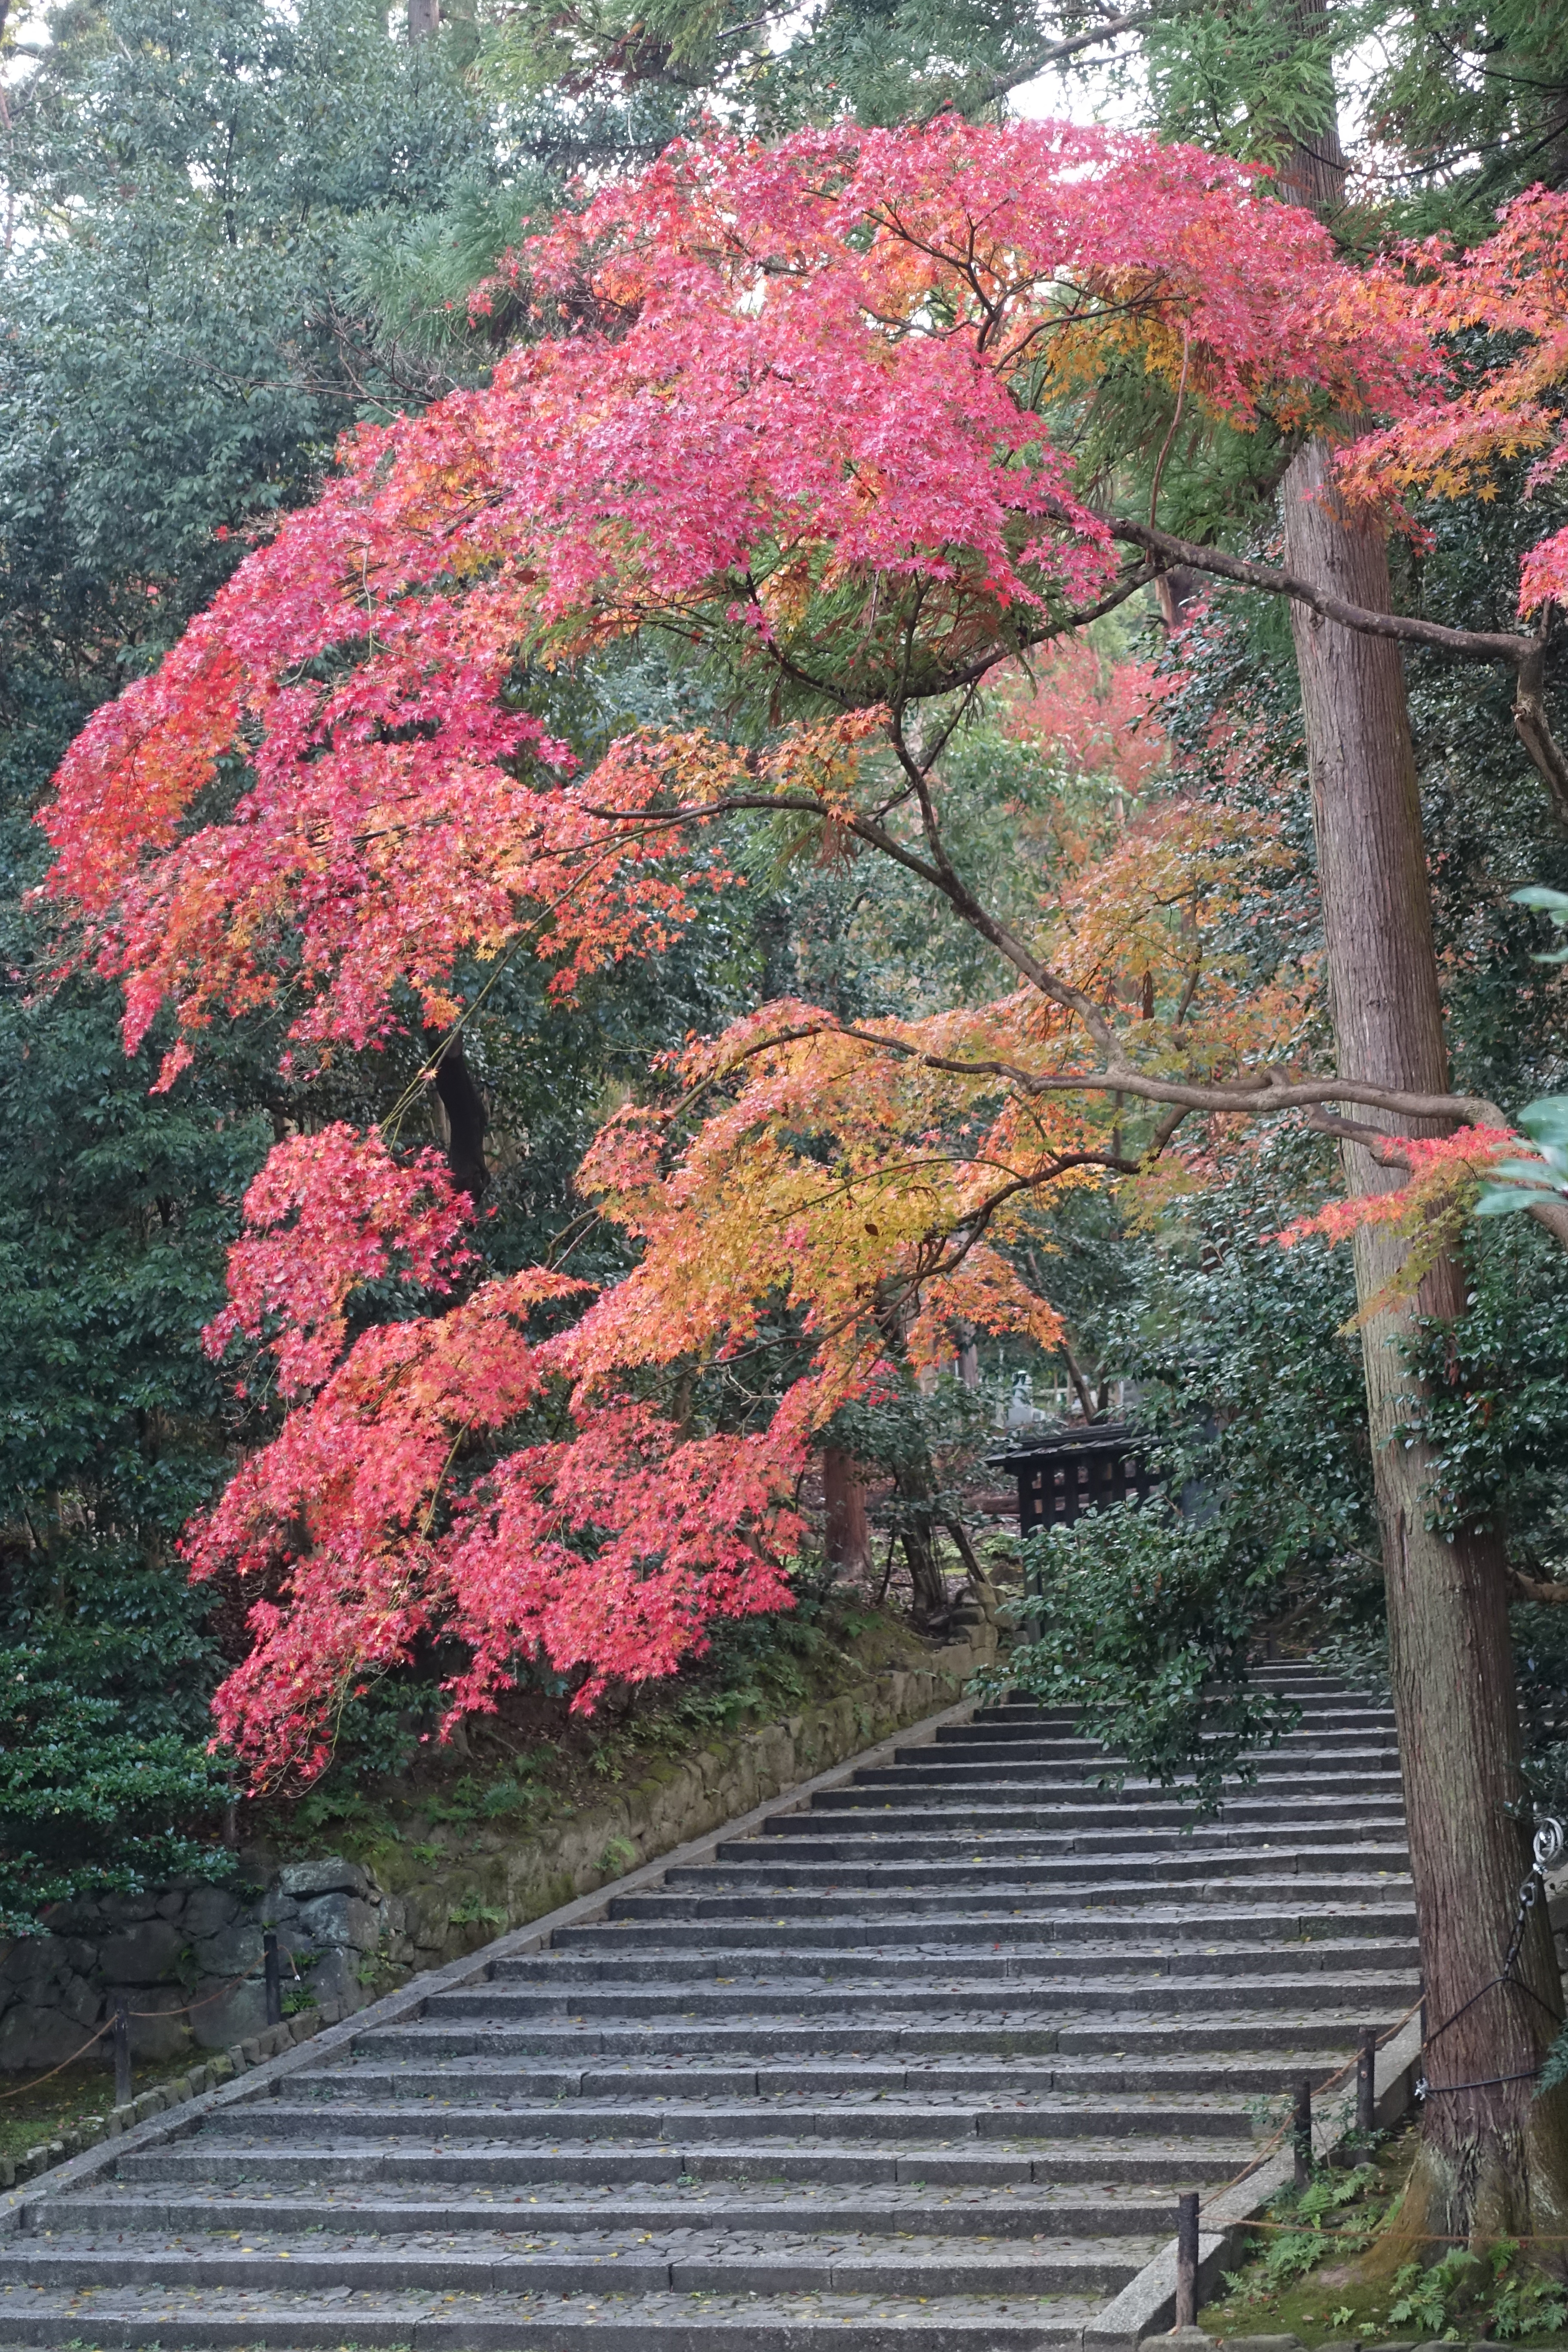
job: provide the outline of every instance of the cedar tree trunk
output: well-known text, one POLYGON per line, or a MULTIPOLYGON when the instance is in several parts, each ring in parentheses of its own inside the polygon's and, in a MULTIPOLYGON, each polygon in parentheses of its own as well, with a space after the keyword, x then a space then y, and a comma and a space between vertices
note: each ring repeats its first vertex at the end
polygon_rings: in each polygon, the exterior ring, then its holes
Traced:
MULTIPOLYGON (((1516 1969, 1531 1988, 1487 1986, 1503 1966, 1529 1863, 1503 1548, 1499 1532, 1467 1529, 1449 1541, 1427 1527, 1428 1450, 1398 1435, 1420 1399, 1403 1350, 1422 1318, 1452 1322, 1465 1310, 1465 1270, 1448 1255, 1406 1297, 1363 1323, 1363 1351, 1387 1597, 1393 1680, 1430 2036, 1479 1992, 1463 2019, 1428 2045, 1422 2152, 1399 2220, 1399 2233, 1456 2237, 1544 2234, 1568 2228, 1568 2141, 1563 2093, 1536 2103, 1532 2081, 1562 2002, 1543 1905, 1531 1913, 1516 1969)), ((1400 652, 1394 644, 1348 631, 1294 606, 1292 619, 1306 724, 1337 1067, 1342 1075, 1403 1090, 1446 1091, 1448 1078, 1418 796, 1400 652)), ((1331 453, 1315 442, 1296 459, 1283 487, 1287 564, 1368 609, 1390 609, 1388 571, 1382 529, 1345 512, 1333 491, 1331 453)), ((1406 1245, 1384 1229, 1369 1228, 1356 1240, 1357 1290, 1363 1310, 1399 1268, 1406 1245)), ((1344 1173, 1352 1194, 1387 1189, 1404 1177, 1347 1141, 1344 1173)), ((1408 1132, 1398 1119, 1359 1109, 1358 1121, 1408 1132)))

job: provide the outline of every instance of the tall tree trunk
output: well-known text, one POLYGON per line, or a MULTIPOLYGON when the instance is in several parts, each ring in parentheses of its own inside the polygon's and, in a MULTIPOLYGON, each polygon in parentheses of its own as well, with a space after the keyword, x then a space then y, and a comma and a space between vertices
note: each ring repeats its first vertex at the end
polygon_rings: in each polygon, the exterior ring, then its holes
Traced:
MULTIPOLYGON (((1465 1268, 1452 1254, 1434 1264, 1414 1293, 1368 1316, 1407 1255, 1401 1239, 1374 1227, 1357 1236, 1355 1263, 1398 1733, 1429 2038, 1421 2155, 1385 2258, 1400 2259, 1399 2238, 1544 2233, 1562 2228, 1568 2207, 1568 2100, 1534 2101, 1534 2076, 1562 2000, 1544 1906, 1531 1911, 1510 1984, 1499 1986, 1530 1861, 1501 1533, 1468 1528, 1447 1541, 1426 1524, 1431 1452, 1399 1434, 1425 1402, 1406 1355, 1423 1320, 1455 1321, 1466 1309, 1465 1268)), ((1448 1072, 1420 807, 1402 657, 1394 643, 1354 634, 1293 605, 1292 625, 1305 719, 1336 1062, 1340 1074, 1404 1089, 1447 1091, 1448 1072)), ((1282 489, 1287 565, 1371 610, 1392 610, 1384 532, 1373 518, 1347 510, 1334 490, 1332 449, 1319 440, 1296 458, 1282 489)), ((1318 127, 1299 133, 1281 170, 1282 193, 1331 224, 1344 200, 1345 164, 1325 58, 1318 127)), ((1342 1146, 1346 1190, 1353 1195, 1389 1189, 1401 1179, 1354 1141, 1342 1146)), ((1286 0, 1295 35, 1314 41, 1326 26, 1332 0, 1286 0)), ((1408 1133, 1412 1123, 1362 1111, 1358 1122, 1408 1133)))
MULTIPOLYGON (((1465 1310, 1465 1270, 1450 1255, 1431 1267, 1416 1291, 1363 1322, 1363 1353, 1385 1573, 1393 1677, 1429 2032, 1447 2027, 1429 2046, 1422 2155, 1401 2219, 1401 2231, 1451 2236, 1542 2233, 1562 2229, 1568 2211, 1568 2141, 1562 2094, 1537 2104, 1532 2081, 1561 2001, 1543 1906, 1531 1912, 1516 1969, 1524 1984, 1482 1990, 1502 1969, 1530 1859, 1520 1813, 1524 1793, 1501 1538, 1468 1528, 1448 1541, 1427 1526, 1428 1450, 1398 1435, 1422 1401, 1404 1353, 1421 1318, 1455 1319, 1465 1310)), ((1447 1091, 1448 1077, 1418 795, 1400 652, 1393 644, 1342 629, 1295 606, 1292 620, 1306 724, 1337 1067, 1342 1075, 1403 1090, 1447 1091)), ((1314 442, 1294 462, 1283 488, 1287 562, 1292 570, 1371 610, 1391 608, 1384 537, 1374 521, 1347 514, 1334 493, 1331 452, 1314 442)), ((1357 1289, 1363 1311, 1399 1270, 1406 1245, 1374 1227, 1356 1241, 1357 1289)), ((1352 1194, 1384 1190, 1401 1180, 1352 1141, 1343 1147, 1347 1188, 1352 1194)), ((1409 1123, 1362 1110, 1357 1119, 1405 1132, 1409 1123)))
POLYGON ((434 1082, 441 1115, 447 1161, 455 1185, 477 1203, 489 1184, 489 1172, 482 1146, 489 1119, 483 1098, 468 1065, 460 1034, 453 1037, 441 1053, 435 1068, 434 1082))
POLYGON ((865 1479, 859 1463, 842 1448, 829 1447, 824 1452, 825 1549, 827 1561, 837 1569, 862 1573, 869 1571, 871 1558, 865 1479))

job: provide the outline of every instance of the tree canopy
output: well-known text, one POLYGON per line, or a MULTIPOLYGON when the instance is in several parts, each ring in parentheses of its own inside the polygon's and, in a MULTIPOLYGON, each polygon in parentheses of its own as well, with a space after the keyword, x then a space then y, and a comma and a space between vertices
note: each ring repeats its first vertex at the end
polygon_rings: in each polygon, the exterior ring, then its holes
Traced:
MULTIPOLYGON (((169 1002, 178 1026, 158 1084, 176 1084, 214 1019, 284 1008, 286 1068, 329 1071, 335 1054, 460 1028, 477 976, 526 953, 565 997, 606 966, 663 950, 707 895, 732 888, 724 822, 765 815, 824 857, 875 855, 918 879, 999 958, 1012 992, 914 1022, 850 1023, 797 1000, 776 1001, 670 1061, 662 1093, 630 1103, 601 1129, 579 1181, 633 1244, 630 1272, 600 1287, 553 1257, 346 1340, 342 1303, 368 1276, 437 1290, 462 1280, 458 1197, 442 1168, 336 1126, 280 1146, 254 1188, 217 1345, 241 1332, 273 1355, 293 1410, 189 1538, 195 1570, 258 1580, 251 1654, 219 1695, 219 1721, 264 1774, 322 1760, 321 1727, 348 1690, 434 1630, 463 1643, 453 1706, 485 1706, 529 1653, 604 1681, 668 1671, 716 1614, 778 1606, 808 1437, 902 1358, 935 1360, 956 1320, 1054 1339, 1060 1327, 1005 1251, 1023 1203, 1097 1169, 1137 1172, 1174 1144, 1185 1117, 1349 1103, 1473 1118, 1474 1097, 1405 1098, 1310 1069, 1300 971, 1242 985, 1211 941, 1279 852, 1276 831, 1242 806, 1166 801, 1012 920, 975 895, 944 838, 942 760, 984 680, 1122 604, 1175 554, 1242 584, 1312 594, 1278 569, 1196 546, 1121 509, 1136 482, 1153 518, 1171 439, 1216 452, 1352 412, 1388 420, 1354 446, 1342 479, 1360 496, 1457 487, 1556 430, 1539 396, 1558 323, 1561 201, 1531 198, 1479 258, 1359 268, 1244 167, 1122 134, 945 121, 915 131, 804 131, 769 148, 716 136, 608 188, 501 267, 540 322, 484 385, 351 437, 324 493, 247 559, 160 667, 92 717, 60 770, 51 887, 86 926, 78 959, 122 982, 132 1048, 169 1002), (574 664, 656 635, 716 669, 747 730, 633 729, 583 762, 547 723, 552 680, 574 664), (718 1386, 783 1318, 799 1361, 764 1408, 657 1396, 648 1381, 679 1367, 718 1386), (1457 381, 1440 335, 1510 303, 1516 342, 1479 381, 1457 381)), ((1357 625, 1524 670, 1540 640, 1362 613, 1357 625)), ((1526 558, 1523 603, 1550 593, 1562 547, 1550 539, 1526 558)))

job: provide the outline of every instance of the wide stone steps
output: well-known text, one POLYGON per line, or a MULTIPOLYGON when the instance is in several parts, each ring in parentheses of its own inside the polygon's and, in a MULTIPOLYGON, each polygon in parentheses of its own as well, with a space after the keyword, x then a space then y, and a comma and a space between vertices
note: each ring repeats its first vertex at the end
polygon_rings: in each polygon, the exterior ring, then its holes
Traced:
POLYGON ((996 2189, 1091 2182, 1114 2189, 1154 2181, 1180 2187, 1230 2179, 1239 2164, 1236 2137, 1165 2139, 1153 2133, 1131 2141, 1085 2137, 1044 2154, 976 2144, 869 2147, 820 2139, 798 2147, 776 2141, 680 2149, 667 2143, 628 2143, 613 2147, 563 2139, 524 2148, 484 2139, 420 2147, 395 2138, 333 2141, 324 2124, 322 2138, 283 2146, 264 2143, 240 2136, 151 2151, 125 2159, 120 2176, 125 2183, 175 2182, 192 2193, 237 2186, 274 2200, 289 2188, 310 2183, 321 2196, 371 2184, 403 2183, 411 2194, 438 2184, 479 2185, 496 2194, 536 2184, 544 2195, 567 2183, 589 2190, 673 2184, 683 2197, 710 2183, 837 2184, 856 2190, 890 2184, 996 2189))
POLYGON ((1299 2074, 1323 2083, 1349 2061, 1363 2025, 1390 2026, 1414 2000, 1417 1956, 1390 1719, 1323 1675, 1279 1668, 1301 1721, 1202 1818, 1189 1790, 1139 1784, 1058 1714, 1014 1703, 902 1747, 694 1866, 613 1899, 604 1921, 561 1930, 543 1952, 498 1956, 488 1975, 217 2108, 189 2135, 126 2152, 110 2178, 32 2201, 26 2234, 0 2244, 0 2345, 390 2352, 1038 2352, 1068 2347, 1170 2238, 1177 2194, 1234 2179, 1299 2074))

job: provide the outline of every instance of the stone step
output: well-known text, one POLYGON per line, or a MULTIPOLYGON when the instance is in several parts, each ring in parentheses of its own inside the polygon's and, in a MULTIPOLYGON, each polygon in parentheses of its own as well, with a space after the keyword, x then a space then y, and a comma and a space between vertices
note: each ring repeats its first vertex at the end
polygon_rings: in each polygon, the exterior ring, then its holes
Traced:
MULTIPOLYGON (((1079 1794, 1108 1789, 1128 1798, 1177 1797, 1196 1785, 1185 1777, 1164 1782, 1130 1776, 1120 1780, 1109 1767, 1101 1775, 1078 1767, 1038 1765, 1009 1749, 998 1755, 934 1763, 927 1751, 913 1751, 906 1761, 867 1768, 847 1784, 856 1792, 922 1790, 957 1801, 972 1789, 1023 1780, 1040 1796, 1079 1794)), ((1268 1793, 1271 1784, 1288 1783, 1295 1796, 1324 1795, 1344 1798, 1403 1793, 1394 1754, 1381 1751, 1350 1754, 1328 1767, 1321 1759, 1258 1759, 1252 1777, 1223 1776, 1214 1792, 1220 1800, 1255 1788, 1268 1793)))
POLYGON ((576 2189, 552 2196, 519 2187, 506 2195, 468 2183, 435 2195, 423 2184, 258 2194, 253 2184, 202 2183, 205 2195, 171 2194, 166 2183, 72 2197, 50 2214, 54 2228, 90 2233, 128 2232, 181 2237, 216 2231, 303 2235, 321 2226, 350 2238, 440 2232, 540 2232, 566 2235, 605 2229, 658 2234, 671 2230, 821 2233, 826 2231, 883 2235, 908 2231, 933 2238, 1152 2236, 1175 2229, 1175 2190, 1152 2193, 1144 2184, 1109 2184, 1089 2191, 1029 2183, 995 2194, 990 2188, 941 2190, 924 2184, 845 2189, 808 2184, 758 2187, 677 2181, 628 2193, 607 2186, 595 2200, 576 2189))
MULTIPOLYGON (((1071 1720, 1035 1713, 1022 1707, 980 1712, 968 1724, 940 1727, 929 1746, 940 1748, 993 1739, 1024 1738, 1047 1740, 1089 1754, 1115 1757, 1121 1753, 1075 1729, 1071 1720)), ((1395 1722, 1392 1707, 1348 1707, 1324 1699, 1313 1709, 1303 1708, 1300 1724, 1279 1734, 1265 1753, 1273 1753, 1288 1742, 1305 1747, 1316 1741, 1329 1748, 1341 1739, 1370 1735, 1394 1737, 1395 1722)))
POLYGON ((168 2290, 78 2298, 30 2293, 17 2309, 0 2298, 0 2343, 24 2347, 81 2346, 85 2322, 94 2346, 149 2352, 331 2352, 349 2345, 363 2352, 1053 2352, 1076 2346, 1102 2298, 1053 2297, 1047 2302, 999 2303, 989 2294, 931 2304, 917 2295, 758 2294, 559 2296, 537 2294, 457 2298, 340 2286, 321 2294, 168 2290))
POLYGON ((721 1843, 716 1850, 719 1862, 801 1854, 821 1860, 916 1861, 962 1855, 967 1849, 1001 1863, 1026 1863, 1034 1868, 1178 1872, 1219 1867, 1300 1868, 1304 1861, 1313 1869, 1407 1869, 1408 1849, 1405 1840, 1374 1824, 1314 1832, 1297 1838, 1261 1840, 1252 1830, 1227 1830, 1184 1843, 1158 1832, 1095 1838, 1066 1832, 976 1830, 970 1822, 911 1831, 880 1829, 838 1816, 815 1821, 804 1815, 791 1831, 776 1824, 753 1837, 721 1843))
POLYGON ((1099 2032, 1058 2031, 1054 2052, 1013 2053, 1005 2063, 987 2064, 970 2055, 950 2066, 821 2058, 785 2065, 627 2063, 587 2067, 547 2063, 547 2053, 498 2050, 488 2039, 479 2050, 458 2053, 436 2037, 422 2050, 312 2078, 312 2097, 326 2102, 340 2095, 372 2100, 478 2100, 485 2104, 605 2097, 731 2096, 766 2100, 903 2091, 945 2094, 1020 2091, 1123 2092, 1148 2086, 1169 2092, 1286 2087, 1303 2070, 1321 2076, 1355 2050, 1358 2018, 1285 2020, 1271 2040, 1253 2021, 1207 2024, 1199 2035, 1121 2021, 1099 2032), (1138 2061, 1131 2069, 1118 2063, 1131 2055, 1138 2061))
POLYGON ((752 2285, 757 2292, 1044 2294, 1068 2290, 1106 2295, 1130 2281, 1155 2250, 1155 2241, 1115 2236, 1016 2241, 998 2235, 982 2248, 911 2232, 891 2237, 794 2231, 775 2241, 759 2230, 739 2242, 694 2229, 676 2236, 601 2226, 556 2236, 469 2231, 443 2245, 370 2244, 323 2228, 287 2244, 279 2233, 258 2231, 244 2244, 194 2247, 188 2239, 83 2231, 64 2242, 34 2242, 22 2258, 28 2286, 73 2290, 98 2285, 164 2288, 432 2289, 467 2295, 529 2286, 562 2294, 585 2291, 706 2293, 752 2285))
MULTIPOLYGON (((1288 1908, 1277 1902, 1267 1907, 1241 1900, 1217 1906, 1193 1903, 1190 1895, 1157 1905, 1142 1896, 1114 1907, 1132 1935, 1146 1933, 1155 1922, 1170 1935, 1195 1940, 1234 1940, 1253 1930, 1268 1940, 1320 1934, 1380 1936, 1415 1929, 1415 1911, 1408 1899, 1337 1904, 1310 1902, 1288 1908)), ((941 1922, 945 1909, 931 1894, 889 1890, 840 1892, 832 1887, 805 1894, 762 1890, 741 1894, 656 1893, 614 1898, 611 1916, 658 1919, 676 1908, 685 1917, 769 1920, 783 1927, 803 1918, 920 1918, 941 1922)), ((972 1917, 984 1918, 991 1908, 1001 1917, 1029 1918, 1055 1942, 1094 1939, 1104 1933, 1103 1911, 1047 1909, 1026 1885, 1005 1885, 978 1895, 971 1889, 964 1908, 972 1917)))
MULTIPOLYGON (((1125 1752, 1019 1721, 976 1720, 973 1725, 940 1730, 933 1744, 895 1748, 891 1761, 894 1769, 915 1763, 943 1770, 953 1759, 1004 1759, 1010 1765, 1022 1760, 1038 1761, 1051 1768, 1116 1773, 1136 1769, 1125 1752)), ((1250 1769, 1261 1771, 1288 1759, 1318 1758, 1326 1769, 1337 1769, 1343 1757, 1397 1755, 1397 1736, 1392 1718, 1386 1723, 1339 1721, 1332 1727, 1286 1732, 1251 1759, 1250 1769)))
MULTIPOLYGON (((658 1953, 679 1958, 679 1973, 689 1980, 709 1974, 756 1973, 736 1967, 746 1956, 768 1956, 781 1972, 825 1970, 837 1961, 886 1965, 885 1972, 895 1975, 951 1955, 956 1966, 975 1953, 1026 1958, 1037 1972, 1053 1979, 1080 1976, 1090 1967, 1096 1976, 1214 1974, 1204 1963, 1215 1958, 1223 1970, 1240 1964, 1255 1973, 1291 1973, 1335 1967, 1362 1971, 1415 1969, 1419 1951, 1413 1937, 1379 1942, 1360 1937, 1311 1941, 1218 1940, 1207 1947, 1175 1942, 1157 1932, 1142 1938, 1119 1930, 1115 1943, 1077 1937, 1067 1949, 1045 1939, 1038 1923, 1024 1916, 959 1919, 945 1913, 932 1921, 840 1918, 816 1925, 805 1921, 793 1929, 788 1948, 765 1943, 756 1923, 688 1925, 679 1914, 651 1920, 628 1917, 558 1931, 552 1954, 602 1957, 606 1967, 615 1967, 616 1954, 658 1953)), ((492 1980, 504 1980, 510 1962, 498 1961, 492 1980)))
POLYGON ((1064 1859, 981 1855, 948 1860, 896 1856, 882 1860, 820 1859, 793 1844, 763 1856, 754 1846, 741 1844, 724 1850, 717 1871, 672 1869, 663 1881, 667 1889, 829 1885, 836 1891, 915 1884, 932 1888, 1027 1885, 1047 1891, 1053 1900, 1089 1904, 1131 1895, 1142 1900, 1158 1899, 1162 1889, 1210 1901, 1242 1898, 1331 1901, 1338 1895, 1375 1897, 1385 1889, 1410 1885, 1409 1872, 1395 1857, 1384 1858, 1375 1848, 1357 1857, 1356 1866, 1334 1871, 1317 1856, 1195 1856, 1184 1868, 1179 1861, 1114 1858, 1100 1866, 1078 1855, 1064 1859))
POLYGON ((1371 1951, 1361 1942, 1312 1948, 1286 1945, 1272 1950, 1253 1945, 1169 1953, 1153 1944, 1142 1950, 1118 1947, 1059 1954, 1020 1936, 1005 1942, 982 1923, 968 1939, 945 1930, 910 1949, 893 1945, 857 1947, 829 1927, 835 1942, 781 1949, 761 1943, 752 1928, 725 1931, 722 1948, 711 1950, 708 1932, 627 1922, 612 1929, 580 1928, 563 1949, 500 1958, 489 1982, 498 1986, 573 1985, 605 1980, 700 1983, 756 1979, 875 1977, 897 1979, 957 1972, 977 1979, 1070 1983, 1085 1980, 1188 1979, 1315 1974, 1330 1965, 1354 1970, 1360 1979, 1391 1969, 1403 1973, 1417 1964, 1415 1943, 1392 1943, 1371 1951))
POLYGON ((1019 1825, 1087 1833, 1100 1827, 1179 1832, 1218 1824, 1244 1829, 1263 1829, 1295 1824, 1340 1826, 1366 1820, 1397 1832, 1404 1827, 1403 1801, 1396 1788, 1384 1796, 1344 1802, 1304 1795, 1289 1801, 1275 1797, 1239 1797, 1225 1800, 1212 1817, 1204 1819, 1189 1801, 1133 1801, 1109 1796, 1046 1801, 1027 1779, 994 1783, 966 1793, 962 1808, 886 1794, 852 1787, 820 1792, 813 1801, 812 1814, 795 1817, 816 1821, 852 1813, 886 1827, 940 1828, 946 1820, 960 1818, 970 1825, 1005 1828, 1019 1825))
POLYGON ((1159 2136, 1100 2142, 1091 2134, 1043 2153, 1003 2150, 973 2141, 963 2147, 815 2143, 806 2148, 746 2142, 684 2149, 659 2143, 605 2147, 587 2142, 525 2147, 481 2139, 447 2146, 411 2146, 404 2139, 368 2137, 333 2144, 325 2116, 321 2140, 263 2145, 226 2125, 225 2135, 136 2152, 122 2159, 119 2173, 126 2182, 171 2181, 209 2190, 268 2183, 280 2188, 398 2182, 410 2190, 447 2182, 499 2190, 521 2186, 603 2188, 699 2180, 832 2183, 847 2189, 888 2184, 1010 2189, 1030 2185, 1157 2183, 1184 2187, 1229 2179, 1243 2160, 1236 2139, 1163 2138, 1159 2136))
POLYGON ((953 2094, 949 2103, 911 2092, 854 2105, 847 2101, 771 2105, 687 2097, 642 2102, 612 2097, 507 2105, 457 2102, 437 2107, 425 2101, 351 2103, 340 2095, 327 2111, 315 2102, 282 2098, 231 2110, 238 2129, 250 2129, 258 2147, 321 2134, 326 2120, 338 2139, 388 2137, 486 2138, 518 2144, 576 2139, 710 2144, 735 2140, 863 2140, 956 2142, 994 2138, 1035 2141, 1055 2136, 1132 2137, 1184 2135, 1251 2141, 1251 2110, 1240 2093, 1167 2099, 1062 2094, 1026 2100, 953 2094))
MULTIPOLYGON (((1018 1976, 1005 1982, 983 1982, 967 1976, 944 1982, 905 1979, 883 1984, 858 1979, 837 1984, 797 1979, 772 1987, 763 1980, 725 1985, 713 1979, 687 1985, 595 1984, 573 1989, 565 2004, 574 2017, 676 2017, 689 2023, 717 2018, 776 2015, 785 2004, 794 2016, 883 2014, 970 2014, 1037 2010, 1049 1989, 1018 1976)), ((1344 1996, 1336 1979, 1319 1974, 1294 1979, 1272 1978, 1244 1989, 1235 1981, 1199 1979, 1080 1986, 1050 2000, 1052 2017, 1138 2012, 1185 2018, 1192 2030, 1223 2004, 1226 2013, 1342 2008, 1344 1996)), ((563 2014, 563 2002, 557 1992, 491 1986, 443 1992, 430 2002, 426 2015, 431 2023, 482 2019, 488 2031, 563 2014)), ((1393 1981, 1365 1988, 1366 1999, 1396 2012, 1406 1987, 1393 1981)))
MULTIPOLYGON (((997 2056, 1022 2061, 1058 2056, 1064 2044, 1056 2010, 1015 2013, 982 2025, 959 2015, 922 2028, 909 2025, 894 2003, 884 2019, 795 2021, 785 2011, 776 2022, 753 2018, 734 2025, 706 2024, 701 2036, 704 2052, 732 2063, 763 2064, 801 2060, 963 2059, 978 2066, 997 2056)), ((430 2063, 483 2055, 521 2058, 570 2069, 591 2058, 634 2058, 647 2063, 684 2052, 692 2039, 689 2023, 675 2020, 639 2027, 545 2018, 512 2030, 415 2023, 366 2037, 363 2063, 430 2063)), ((1065 2028, 1076 2051, 1127 2048, 1135 2031, 1147 2040, 1161 2031, 1135 2020, 1115 2019, 1099 2027, 1065 2028)), ((1356 2024, 1392 2022, 1381 2004, 1370 2000, 1356 2008, 1356 2024)), ((1178 2019, 1163 2029, 1173 2047, 1189 2042, 1178 2019)), ((1254 2015, 1244 2047, 1263 2042, 1267 2027, 1254 2015)), ((1222 2062, 1211 2049, 1204 2053, 1209 2070, 1222 2062)), ((1405 1998, 1397 2015, 1411 2006, 1405 1998)), ((1414 1979, 1405 1992, 1415 1998, 1414 1979)))

